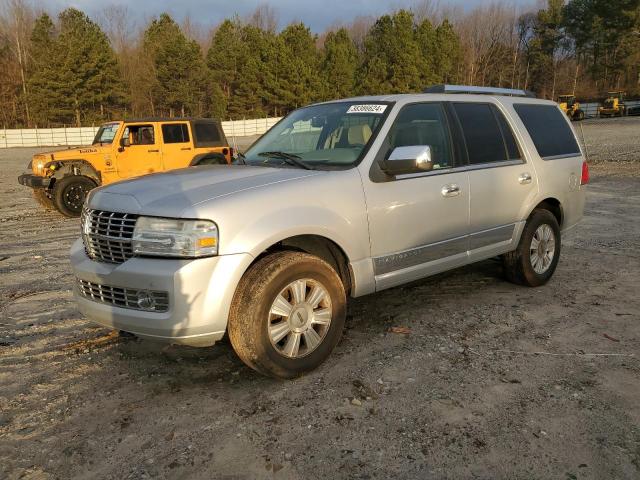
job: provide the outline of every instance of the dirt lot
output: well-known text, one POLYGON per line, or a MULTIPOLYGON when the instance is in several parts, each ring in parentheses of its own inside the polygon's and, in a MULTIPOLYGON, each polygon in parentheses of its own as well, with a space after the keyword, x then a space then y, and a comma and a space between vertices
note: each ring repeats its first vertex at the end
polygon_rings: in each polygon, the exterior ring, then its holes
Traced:
POLYGON ((631 479, 640 477, 640 118, 583 124, 595 160, 626 160, 624 164, 602 163, 593 168, 585 220, 564 245, 558 271, 548 286, 532 290, 504 282, 498 261, 489 261, 351 302, 347 330, 335 353, 319 370, 289 383, 263 378, 241 364, 227 343, 202 350, 121 339, 81 318, 72 301, 68 248, 78 234, 78 222, 38 210, 27 189, 15 183, 33 150, 0 151, 0 478, 187 478, 201 479, 224 478, 422 478, 631 479), (389 333, 392 326, 407 326, 411 334, 389 333))

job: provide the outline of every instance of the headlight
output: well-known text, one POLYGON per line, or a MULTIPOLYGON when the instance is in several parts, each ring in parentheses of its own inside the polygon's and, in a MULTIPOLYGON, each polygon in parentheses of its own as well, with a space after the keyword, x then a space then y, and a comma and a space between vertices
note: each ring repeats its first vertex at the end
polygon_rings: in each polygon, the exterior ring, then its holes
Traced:
POLYGON ((216 224, 207 220, 187 220, 152 217, 138 217, 132 239, 132 246, 135 254, 156 256, 179 257, 199 257, 216 255, 218 251, 218 232, 216 224))

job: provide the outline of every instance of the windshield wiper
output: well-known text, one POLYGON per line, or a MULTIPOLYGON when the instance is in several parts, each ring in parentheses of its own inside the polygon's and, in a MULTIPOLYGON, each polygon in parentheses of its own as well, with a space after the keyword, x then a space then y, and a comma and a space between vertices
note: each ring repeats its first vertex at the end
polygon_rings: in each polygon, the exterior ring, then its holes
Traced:
POLYGON ((265 152, 258 153, 258 156, 270 157, 280 159, 291 165, 296 166, 308 170, 314 170, 311 166, 301 160, 301 157, 297 155, 279 151, 269 151, 265 152))

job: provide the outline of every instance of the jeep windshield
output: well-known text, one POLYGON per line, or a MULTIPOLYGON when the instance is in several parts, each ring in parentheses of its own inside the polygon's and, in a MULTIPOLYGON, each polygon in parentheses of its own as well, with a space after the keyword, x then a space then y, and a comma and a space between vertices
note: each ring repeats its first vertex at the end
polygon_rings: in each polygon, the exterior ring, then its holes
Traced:
POLYGON ((299 109, 293 112, 273 127, 246 152, 243 160, 250 165, 281 166, 314 169, 337 169, 348 168, 358 163, 370 144, 391 107, 388 102, 338 102, 315 105, 299 109))
POLYGON ((113 122, 111 123, 103 124, 99 129, 96 134, 94 138, 93 145, 100 144, 111 144, 117 132, 119 126, 119 122, 113 122))

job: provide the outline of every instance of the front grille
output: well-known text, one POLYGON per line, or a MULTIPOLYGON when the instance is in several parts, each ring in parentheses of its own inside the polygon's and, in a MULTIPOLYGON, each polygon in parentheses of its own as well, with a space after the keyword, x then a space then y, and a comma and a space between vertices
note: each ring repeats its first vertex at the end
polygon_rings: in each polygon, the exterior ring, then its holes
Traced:
POLYGON ((133 256, 131 240, 138 215, 132 214, 86 209, 82 213, 81 223, 83 241, 87 255, 92 259, 99 261, 111 263, 122 263, 133 256))
POLYGON ((77 284, 80 294, 87 298, 97 302, 117 306, 123 308, 155 312, 166 312, 169 308, 168 292, 158 291, 142 290, 110 286, 89 282, 84 280, 78 279, 77 284))

